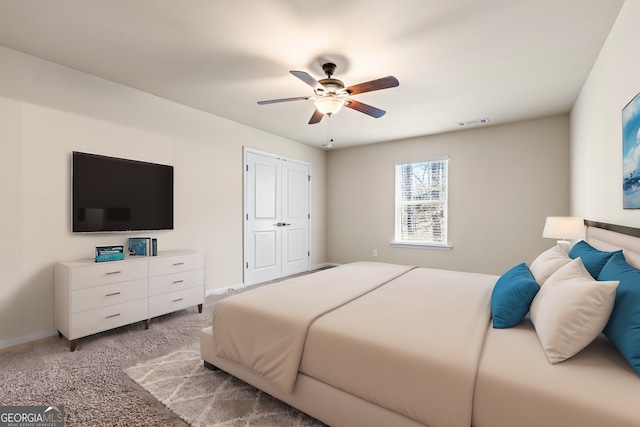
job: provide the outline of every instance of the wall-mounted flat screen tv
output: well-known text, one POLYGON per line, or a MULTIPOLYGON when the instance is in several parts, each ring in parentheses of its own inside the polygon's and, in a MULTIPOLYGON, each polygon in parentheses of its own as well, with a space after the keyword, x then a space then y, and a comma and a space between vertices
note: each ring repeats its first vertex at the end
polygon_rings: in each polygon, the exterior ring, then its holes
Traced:
POLYGON ((72 153, 72 232, 148 231, 155 230, 173 230, 173 166, 138 161, 79 152, 72 153))

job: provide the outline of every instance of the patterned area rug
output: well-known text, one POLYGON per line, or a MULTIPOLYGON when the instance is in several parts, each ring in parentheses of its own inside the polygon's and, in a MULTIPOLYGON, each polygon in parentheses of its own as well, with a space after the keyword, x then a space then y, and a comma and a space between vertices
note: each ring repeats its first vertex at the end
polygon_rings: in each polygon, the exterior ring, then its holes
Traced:
POLYGON ((232 426, 263 427, 270 426, 313 427, 326 425, 220 370, 213 371, 204 367, 200 355, 198 342, 165 355, 125 369, 125 373, 190 425, 199 427, 210 426, 221 427, 232 426))

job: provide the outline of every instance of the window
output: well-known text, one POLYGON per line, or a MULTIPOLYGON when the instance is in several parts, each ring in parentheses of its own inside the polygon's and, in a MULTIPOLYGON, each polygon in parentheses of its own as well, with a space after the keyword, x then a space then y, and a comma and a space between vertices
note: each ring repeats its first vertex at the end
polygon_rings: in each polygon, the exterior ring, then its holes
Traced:
POLYGON ((448 158, 438 158, 408 163, 396 163, 396 208, 395 245, 415 245, 447 247, 447 182, 448 158))

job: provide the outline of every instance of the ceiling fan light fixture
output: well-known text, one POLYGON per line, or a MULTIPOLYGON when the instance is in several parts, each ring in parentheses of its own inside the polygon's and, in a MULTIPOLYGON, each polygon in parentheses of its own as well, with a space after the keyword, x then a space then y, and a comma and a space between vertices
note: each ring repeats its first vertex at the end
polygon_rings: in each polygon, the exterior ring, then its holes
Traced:
POLYGON ((345 103, 345 99, 331 95, 327 95, 329 96, 324 96, 317 99, 314 102, 317 109, 319 111, 323 114, 330 115, 337 113, 342 107, 345 103))

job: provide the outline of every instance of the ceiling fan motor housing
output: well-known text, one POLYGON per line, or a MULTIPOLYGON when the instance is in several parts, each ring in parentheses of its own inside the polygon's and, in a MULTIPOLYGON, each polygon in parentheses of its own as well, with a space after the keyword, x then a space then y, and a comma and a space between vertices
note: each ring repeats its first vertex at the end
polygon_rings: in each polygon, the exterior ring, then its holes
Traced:
POLYGON ((325 78, 327 79, 322 79, 318 81, 322 86, 324 88, 318 88, 315 92, 319 95, 324 95, 328 93, 338 94, 345 88, 344 84, 341 80, 330 78, 325 78))

